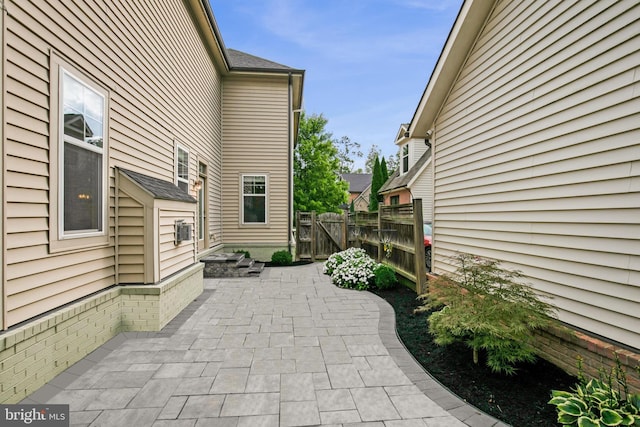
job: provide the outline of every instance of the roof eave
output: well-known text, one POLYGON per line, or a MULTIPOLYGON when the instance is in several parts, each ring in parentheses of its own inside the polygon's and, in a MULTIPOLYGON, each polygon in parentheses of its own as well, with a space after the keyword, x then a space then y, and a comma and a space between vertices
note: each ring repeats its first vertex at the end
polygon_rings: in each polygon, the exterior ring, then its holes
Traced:
POLYGON ((495 4, 495 0, 465 0, 449 35, 412 119, 409 128, 410 137, 423 137, 432 126, 456 79, 462 66, 466 60, 469 53, 495 4))
POLYGON ((229 60, 223 40, 208 0, 184 0, 198 29, 213 60, 223 73, 229 72, 229 60))
POLYGON ((283 68, 270 68, 248 67, 242 67, 232 66, 230 69, 231 72, 238 73, 249 73, 253 74, 257 73, 270 74, 282 74, 286 75, 290 74, 304 75, 305 70, 301 70, 292 68, 291 69, 283 68))

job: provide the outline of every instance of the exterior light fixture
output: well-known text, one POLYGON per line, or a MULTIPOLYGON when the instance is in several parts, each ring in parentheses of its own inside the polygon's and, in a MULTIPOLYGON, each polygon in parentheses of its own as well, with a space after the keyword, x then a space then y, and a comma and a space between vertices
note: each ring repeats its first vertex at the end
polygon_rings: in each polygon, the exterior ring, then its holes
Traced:
POLYGON ((430 139, 433 133, 433 131, 432 130, 428 130, 426 133, 426 136, 424 141, 426 146, 429 148, 431 147, 431 144, 430 139))

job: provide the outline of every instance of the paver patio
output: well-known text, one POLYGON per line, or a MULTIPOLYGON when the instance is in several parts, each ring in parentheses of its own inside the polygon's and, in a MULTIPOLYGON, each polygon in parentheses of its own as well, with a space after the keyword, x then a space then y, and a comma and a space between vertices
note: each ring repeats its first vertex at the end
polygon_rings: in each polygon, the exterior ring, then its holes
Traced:
POLYGON ((267 269, 257 278, 229 279, 205 279, 205 292, 159 333, 125 333, 118 335, 30 396, 22 403, 61 403, 70 405, 72 426, 295 426, 322 425, 410 427, 502 426, 506 425, 466 404, 426 374, 396 338, 393 309, 384 301, 371 293, 340 289, 331 284, 329 277, 322 274, 322 265, 318 263, 305 266, 267 269))

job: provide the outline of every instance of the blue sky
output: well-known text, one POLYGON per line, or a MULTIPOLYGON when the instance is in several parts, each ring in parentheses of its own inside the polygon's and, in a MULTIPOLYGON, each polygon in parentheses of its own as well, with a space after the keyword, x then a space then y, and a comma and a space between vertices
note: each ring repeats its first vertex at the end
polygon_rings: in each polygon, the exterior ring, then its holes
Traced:
MULTIPOLYGON (((322 114, 328 121, 326 129, 337 139, 345 136, 360 143, 365 157, 373 144, 377 145, 385 156, 398 152, 393 141, 401 123, 410 122, 461 5, 463 0, 209 0, 226 46, 295 68, 305 70, 305 79, 303 107, 307 114, 322 114)), ((356 162, 356 167, 364 167, 363 159, 356 162)))

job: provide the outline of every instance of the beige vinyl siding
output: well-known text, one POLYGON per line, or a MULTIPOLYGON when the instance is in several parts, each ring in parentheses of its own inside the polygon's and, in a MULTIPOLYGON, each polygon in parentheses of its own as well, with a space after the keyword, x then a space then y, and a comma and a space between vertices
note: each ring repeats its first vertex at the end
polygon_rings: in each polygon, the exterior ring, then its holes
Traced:
POLYGON ((640 22, 640 5, 634 2, 519 2, 499 1, 491 14, 436 121, 437 143, 435 154, 435 268, 442 271, 451 269, 444 257, 460 250, 499 259, 524 272, 536 289, 555 298, 551 301, 559 307, 561 320, 637 348, 640 341, 640 147, 640 22))
POLYGON ((121 191, 119 195, 118 204, 118 238, 117 242, 118 246, 118 284, 131 283, 145 283, 145 270, 144 265, 145 259, 144 252, 145 248, 144 244, 145 222, 144 206, 140 203, 121 191))
POLYGON ((159 244, 160 278, 164 279, 176 272, 194 263, 194 254, 196 249, 197 241, 193 238, 189 241, 182 242, 176 246, 175 242, 175 220, 182 220, 187 224, 191 224, 193 230, 195 230, 194 223, 195 221, 194 212, 174 209, 159 209, 159 244))
POLYGON ((288 108, 288 84, 287 75, 276 77, 257 78, 241 76, 233 76, 226 79, 223 102, 223 132, 224 155, 223 176, 224 242, 231 243, 288 244, 287 222, 288 216, 288 108), (267 175, 267 224, 241 224, 241 175, 267 175))
POLYGON ((411 169, 416 163, 424 153, 427 149, 426 143, 425 145, 424 139, 412 139, 409 143, 409 168, 411 169))
POLYGON ((422 199, 423 213, 423 221, 432 221, 433 211, 433 170, 432 161, 429 161, 423 172, 418 176, 413 184, 412 184, 410 189, 413 197, 422 199))
MULTIPOLYGON (((5 284, 7 319, 6 327, 115 283, 114 166, 124 167, 171 182, 174 178, 174 140, 189 147, 191 157, 190 181, 197 179, 196 158, 206 159, 208 166, 210 232, 221 235, 221 75, 214 65, 183 2, 166 0, 115 3, 89 0, 44 2, 35 1, 5 1, 6 47, 6 177, 6 253, 7 271, 5 284), (59 178, 50 175, 50 145, 58 145, 57 135, 49 135, 50 105, 58 100, 49 80, 50 51, 55 53, 109 92, 109 192, 108 245, 83 251, 82 255, 89 254, 91 261, 80 262, 80 252, 69 251, 52 254, 48 250, 50 227, 58 226, 49 222, 50 203, 57 203, 57 195, 51 191, 51 182, 59 178)), ((165 267, 167 273, 185 265, 184 260, 165 267)))

